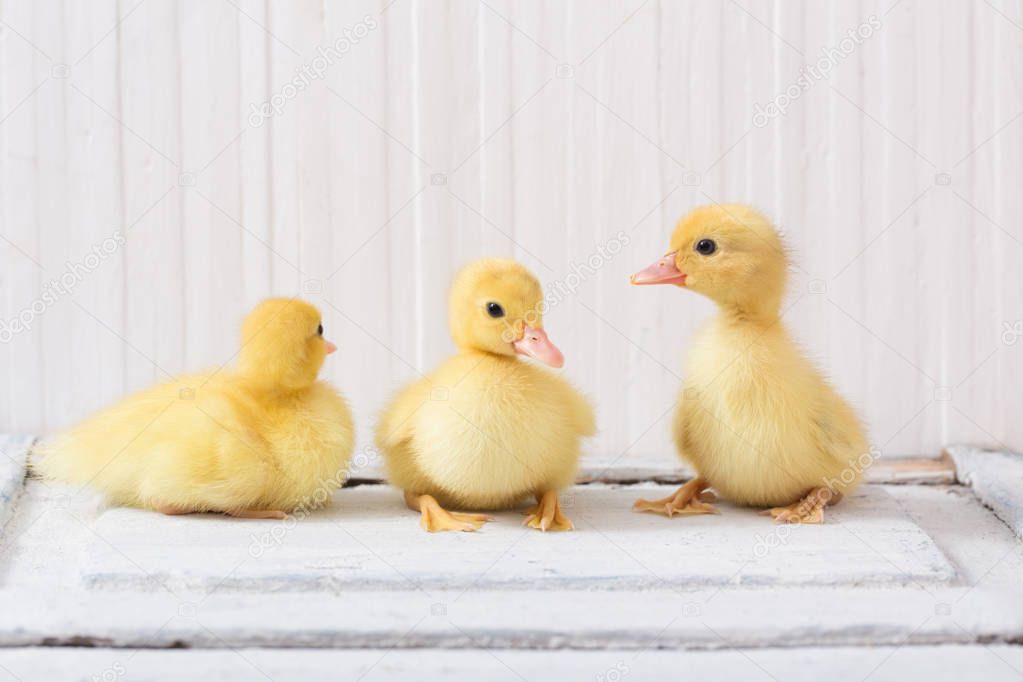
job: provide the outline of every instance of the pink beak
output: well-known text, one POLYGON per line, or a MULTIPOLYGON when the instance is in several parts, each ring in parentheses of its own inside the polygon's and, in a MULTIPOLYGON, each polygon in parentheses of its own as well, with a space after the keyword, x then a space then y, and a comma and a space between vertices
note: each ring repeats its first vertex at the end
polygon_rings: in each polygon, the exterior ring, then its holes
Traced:
POLYGON ((526 355, 555 368, 563 367, 564 361, 563 354, 550 340, 544 330, 535 328, 525 325, 523 337, 512 344, 516 353, 526 355))
POLYGON ((634 285, 675 284, 685 285, 686 275, 680 272, 674 262, 678 251, 667 254, 656 262, 631 276, 629 281, 634 285))
POLYGON ((330 341, 325 339, 326 354, 334 353, 337 349, 336 345, 330 341))

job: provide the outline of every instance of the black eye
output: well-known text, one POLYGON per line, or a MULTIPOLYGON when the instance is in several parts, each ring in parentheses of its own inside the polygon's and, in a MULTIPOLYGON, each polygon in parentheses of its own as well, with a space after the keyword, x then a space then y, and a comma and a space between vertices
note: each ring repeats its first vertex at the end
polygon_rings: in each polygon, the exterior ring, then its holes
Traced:
POLYGON ((695 245, 695 251, 700 254, 705 256, 713 254, 716 250, 716 243, 710 239, 700 239, 695 245))
POLYGON ((487 313, 493 318, 500 318, 504 316, 505 312, 501 305, 495 302, 487 302, 486 307, 487 313))
POLYGON ((317 330, 317 334, 320 336, 324 335, 323 334, 323 325, 321 324, 320 323, 317 330))

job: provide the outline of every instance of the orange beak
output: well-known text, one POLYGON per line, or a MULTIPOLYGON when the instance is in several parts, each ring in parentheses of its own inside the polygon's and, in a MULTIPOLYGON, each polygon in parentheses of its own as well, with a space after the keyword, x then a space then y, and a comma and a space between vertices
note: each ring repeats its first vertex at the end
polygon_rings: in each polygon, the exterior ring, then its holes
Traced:
POLYGON ((550 340, 544 330, 535 328, 525 325, 523 337, 512 344, 516 353, 532 357, 552 367, 559 368, 563 366, 564 362, 563 354, 550 340))
POLYGON ((324 339, 326 351, 328 355, 335 352, 337 350, 337 346, 329 340, 324 339))
POLYGON ((629 278, 632 285, 672 284, 685 285, 686 275, 680 272, 675 262, 677 251, 667 254, 656 262, 634 274, 629 278))

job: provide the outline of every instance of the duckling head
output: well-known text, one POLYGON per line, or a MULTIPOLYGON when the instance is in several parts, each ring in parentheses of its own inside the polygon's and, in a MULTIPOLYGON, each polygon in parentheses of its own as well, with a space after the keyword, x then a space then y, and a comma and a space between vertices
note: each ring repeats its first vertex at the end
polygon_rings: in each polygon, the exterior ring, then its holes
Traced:
POLYGON ((464 268, 454 279, 449 299, 449 322, 452 338, 460 348, 477 350, 508 356, 519 354, 530 356, 552 367, 561 367, 564 362, 563 355, 548 337, 543 328, 542 313, 546 307, 541 286, 535 276, 520 264, 512 260, 492 258, 475 261, 464 268))
POLYGON ((730 205, 710 205, 696 208, 679 221, 671 238, 668 253, 655 263, 632 275, 631 282, 636 285, 669 284, 690 289, 708 296, 723 308, 744 316, 773 318, 777 315, 785 288, 787 276, 787 256, 779 235, 767 219, 749 206, 734 204, 730 205))
POLYGON ((245 319, 242 326, 239 371, 244 375, 265 384, 290 390, 305 388, 315 382, 326 355, 335 351, 337 346, 324 338, 320 312, 314 306, 298 299, 284 298, 273 298, 261 302, 245 319))

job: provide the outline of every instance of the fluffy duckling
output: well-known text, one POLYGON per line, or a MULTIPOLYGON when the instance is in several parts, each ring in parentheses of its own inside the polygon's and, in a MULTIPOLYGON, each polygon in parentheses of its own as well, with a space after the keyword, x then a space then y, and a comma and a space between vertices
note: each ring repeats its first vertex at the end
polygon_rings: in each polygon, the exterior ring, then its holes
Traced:
POLYGON ((517 262, 504 259, 485 259, 470 264, 455 278, 449 298, 449 326, 458 351, 429 375, 403 389, 386 410, 377 426, 376 443, 384 455, 390 483, 404 490, 406 504, 421 515, 421 526, 428 531, 476 531, 489 517, 482 514, 448 511, 508 509, 532 494, 539 504, 528 511, 525 525, 542 530, 572 530, 572 524, 561 512, 557 491, 574 482, 581 438, 595 433, 594 415, 588 403, 569 383, 545 369, 516 357, 524 354, 553 367, 562 367, 563 356, 542 329, 543 293, 537 278, 517 262))
POLYGON ((263 301, 243 322, 238 368, 182 377, 132 395, 95 415, 41 448, 36 466, 44 476, 80 486, 90 485, 103 493, 115 504, 152 509, 168 514, 219 512, 245 518, 283 518, 289 510, 322 506, 342 482, 354 446, 353 418, 342 396, 316 377, 326 356, 337 348, 324 338, 319 310, 304 301, 280 298, 263 301))
POLYGON ((674 422, 674 436, 679 452, 697 470, 697 477, 666 499, 637 501, 634 509, 672 515, 716 512, 702 497, 710 487, 729 500, 742 505, 772 507, 764 513, 786 522, 822 523, 824 506, 835 503, 858 484, 862 470, 857 461, 869 448, 860 422, 851 407, 841 398, 791 340, 779 316, 787 278, 787 256, 779 236, 766 218, 745 205, 699 207, 678 223, 664 258, 632 276, 632 284, 670 284, 706 295, 719 305, 719 315, 699 334, 688 360, 686 377, 674 422))

